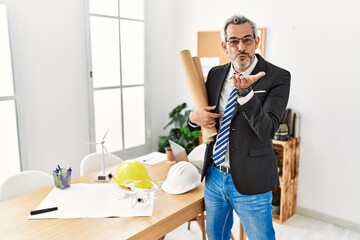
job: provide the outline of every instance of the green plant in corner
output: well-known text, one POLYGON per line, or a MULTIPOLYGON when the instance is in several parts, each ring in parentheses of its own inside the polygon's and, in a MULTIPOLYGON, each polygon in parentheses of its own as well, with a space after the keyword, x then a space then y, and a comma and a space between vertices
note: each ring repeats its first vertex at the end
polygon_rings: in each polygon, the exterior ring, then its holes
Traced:
POLYGON ((272 205, 275 206, 280 206, 280 202, 281 196, 280 194, 281 192, 277 190, 275 191, 273 191, 272 205))
POLYGON ((199 138, 201 134, 201 131, 195 131, 191 132, 187 125, 187 120, 191 111, 192 110, 187 110, 187 103, 182 103, 174 108, 169 114, 170 122, 164 126, 164 130, 171 126, 173 126, 168 135, 169 136, 160 136, 158 140, 158 152, 165 152, 165 147, 169 146, 169 139, 175 142, 184 147, 187 153, 190 153, 192 149, 199 145, 199 138))

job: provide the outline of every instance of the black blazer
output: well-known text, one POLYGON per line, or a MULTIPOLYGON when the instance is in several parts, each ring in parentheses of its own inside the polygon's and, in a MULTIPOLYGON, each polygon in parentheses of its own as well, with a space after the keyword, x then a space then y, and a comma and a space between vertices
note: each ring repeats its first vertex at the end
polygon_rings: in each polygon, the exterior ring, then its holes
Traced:
MULTIPOLYGON (((265 71, 266 75, 253 84, 254 96, 246 104, 242 105, 237 104, 235 108, 231 123, 231 129, 229 135, 229 158, 231 170, 231 174, 236 188, 241 194, 257 194, 271 191, 279 185, 279 179, 272 142, 272 139, 279 126, 281 118, 286 108, 289 96, 291 75, 288 71, 278 67, 264 60, 261 56, 257 54, 258 62, 251 74, 256 74, 261 71, 265 71)), ((218 112, 219 101, 223 85, 226 77, 230 69, 231 64, 229 63, 224 65, 215 67, 210 70, 207 79, 206 84, 209 106, 217 106, 214 112, 218 112)), ((202 179, 206 175, 208 168, 213 162, 211 158, 212 152, 213 142, 208 144, 202 175, 202 179)), ((219 129, 219 122, 217 118, 216 128, 219 129)), ((188 125, 191 130, 197 129, 188 125)))

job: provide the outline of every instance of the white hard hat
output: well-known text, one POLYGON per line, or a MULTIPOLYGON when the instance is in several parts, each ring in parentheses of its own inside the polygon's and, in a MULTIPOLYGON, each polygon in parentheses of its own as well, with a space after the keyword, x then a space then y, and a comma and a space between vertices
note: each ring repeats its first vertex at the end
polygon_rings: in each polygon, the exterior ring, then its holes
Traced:
POLYGON ((200 182, 201 177, 198 170, 192 163, 184 161, 180 161, 172 166, 169 171, 166 179, 162 185, 162 189, 166 192, 172 194, 181 194, 189 191, 195 188, 199 185, 201 181, 200 182))

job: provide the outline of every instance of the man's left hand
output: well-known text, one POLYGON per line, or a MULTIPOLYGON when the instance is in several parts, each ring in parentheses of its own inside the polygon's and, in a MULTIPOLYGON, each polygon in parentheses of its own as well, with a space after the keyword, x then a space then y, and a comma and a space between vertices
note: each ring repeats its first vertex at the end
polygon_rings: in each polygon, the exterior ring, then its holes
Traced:
POLYGON ((265 76, 265 72, 261 71, 255 75, 243 76, 244 75, 234 74, 232 77, 233 83, 235 88, 239 90, 247 88, 251 86, 254 82, 258 81, 261 77, 265 76))

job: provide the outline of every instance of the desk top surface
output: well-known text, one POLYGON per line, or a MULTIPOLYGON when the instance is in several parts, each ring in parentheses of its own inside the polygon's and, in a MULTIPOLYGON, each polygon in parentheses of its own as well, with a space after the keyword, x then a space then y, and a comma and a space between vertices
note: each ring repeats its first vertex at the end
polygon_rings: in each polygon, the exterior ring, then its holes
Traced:
MULTIPOLYGON (((26 194, 1 202, 0 203, 0 237, 3 239, 96 239, 113 239, 114 237, 118 239, 155 239, 162 236, 201 213, 204 209, 203 200, 203 182, 199 187, 189 192, 179 195, 172 195, 160 190, 156 192, 153 212, 153 216, 149 217, 107 218, 62 219, 52 219, 30 220, 27 219, 31 210, 35 209, 51 190, 54 187, 49 187, 44 189, 26 194)), ((172 165, 165 162, 152 166, 147 166, 150 175, 155 182, 164 181, 166 178, 168 170, 172 165)), ((73 179, 72 183, 94 183, 97 172, 81 177, 73 179)), ((114 173, 118 166, 107 168, 109 172, 114 173)))

